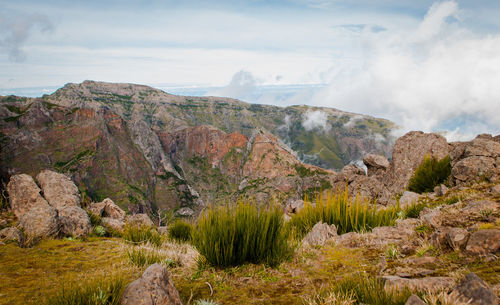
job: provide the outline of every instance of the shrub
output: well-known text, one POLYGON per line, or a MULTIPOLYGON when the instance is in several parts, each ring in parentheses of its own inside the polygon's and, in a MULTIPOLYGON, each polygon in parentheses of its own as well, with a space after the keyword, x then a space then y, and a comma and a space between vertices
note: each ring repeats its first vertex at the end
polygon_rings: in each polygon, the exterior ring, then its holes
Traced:
POLYGON ((193 243, 200 253, 212 266, 235 266, 246 262, 255 263, 264 263, 270 265, 276 265, 291 255, 293 251, 288 242, 289 233, 284 224, 284 218, 282 209, 273 205, 267 208, 259 208, 248 203, 240 202, 235 205, 213 206, 205 211, 199 218, 193 233, 193 243))
POLYGON ((124 278, 120 276, 114 276, 107 278, 102 278, 95 280, 84 282, 83 284, 75 285, 68 287, 63 286, 59 292, 46 300, 45 304, 50 305, 90 305, 88 304, 97 305, 118 305, 122 294, 126 286, 124 278))
POLYGON ((160 246, 162 242, 161 236, 154 228, 150 227, 145 227, 131 226, 127 225, 124 230, 123 235, 122 233, 122 238, 130 242, 135 243, 143 243, 148 242, 156 246, 160 246))
POLYGON ((450 157, 448 156, 438 161, 435 157, 426 156, 420 165, 418 166, 410 180, 408 190, 418 193, 428 192, 432 192, 435 186, 445 181, 449 177, 451 170, 450 157))
POLYGON ((191 239, 191 237, 193 229, 191 224, 186 222, 182 220, 177 220, 168 227, 168 236, 173 239, 180 242, 185 242, 191 239))
POLYGON ((407 206, 403 209, 403 214, 404 218, 418 218, 420 214, 420 212, 428 205, 425 203, 421 203, 415 202, 407 206))
POLYGON ((314 206, 309 202, 305 202, 305 207, 291 218, 290 225, 295 228, 298 235, 303 237, 317 222, 324 222, 330 225, 332 224, 336 225, 338 233, 341 234, 353 231, 368 231, 378 226, 386 226, 394 224, 400 207, 395 206, 384 209, 377 209, 376 204, 371 204, 367 201, 363 201, 358 197, 354 198, 350 197, 347 190, 342 193, 328 194, 326 198, 320 196, 316 198, 314 206))
POLYGON ((99 225, 98 225, 94 227, 94 232, 97 236, 101 237, 105 236, 107 232, 106 233, 106 229, 103 226, 99 225))

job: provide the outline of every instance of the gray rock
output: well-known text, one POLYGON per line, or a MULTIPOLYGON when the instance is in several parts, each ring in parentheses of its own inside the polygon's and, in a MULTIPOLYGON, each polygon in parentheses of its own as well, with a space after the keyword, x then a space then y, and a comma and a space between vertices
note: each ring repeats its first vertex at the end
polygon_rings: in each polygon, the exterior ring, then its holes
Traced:
POLYGON ((314 226, 308 234, 304 237, 303 242, 308 244, 312 246, 320 245, 324 245, 328 240, 334 239, 337 235, 337 229, 335 225, 329 225, 325 223, 318 223, 314 225, 314 226))
POLYGON ((399 201, 401 209, 402 208, 404 208, 414 203, 417 203, 421 197, 421 195, 414 192, 409 191, 405 191, 401 197, 399 201))
POLYGON ((426 305, 426 303, 422 301, 419 297, 413 294, 414 295, 411 295, 405 304, 406 305, 426 305))
POLYGON ((7 186, 7 191, 9 195, 9 200, 11 208, 14 213, 18 219, 20 218, 30 210, 34 207, 48 205, 47 201, 42 197, 40 193, 40 188, 36 184, 31 176, 24 174, 10 176, 10 180, 7 186))
POLYGON ((125 222, 119 219, 117 219, 109 217, 103 217, 101 220, 102 224, 114 230, 121 232, 123 231, 125 226, 125 222))
POLYGON ((464 249, 467 243, 470 234, 467 230, 460 228, 450 228, 447 232, 446 236, 448 244, 452 249, 456 250, 460 250, 464 249))
POLYGON ((64 207, 69 206, 80 207, 80 197, 78 189, 74 183, 70 178, 63 174, 48 170, 44 170, 38 174, 36 178, 43 192, 43 195, 50 205, 58 209, 64 207))
POLYGON ((394 289, 398 290, 406 288, 409 288, 410 290, 421 291, 438 292, 444 290, 451 289, 455 284, 454 278, 448 277, 429 277, 409 279, 396 276, 384 276, 383 278, 385 281, 385 289, 388 290, 394 289))
POLYGON ((467 243, 466 250, 469 253, 478 255, 493 254, 497 253, 500 249, 500 230, 496 229, 488 229, 486 230, 480 230, 473 233, 470 237, 467 243))
POLYGON ((474 305, 499 305, 499 299, 486 283, 474 273, 469 273, 459 284, 455 289, 454 292, 458 294, 459 301, 469 304, 474 305))
POLYGON ((147 214, 135 214, 127 217, 126 222, 128 225, 132 226, 143 227, 141 226, 151 227, 154 225, 153 223, 147 214))
POLYGON ((157 263, 147 268, 141 277, 130 284, 126 288, 121 299, 120 305, 182 305, 179 294, 173 282, 170 277, 168 270, 163 266, 157 263))
POLYGON ((60 224, 61 232, 66 235, 69 235, 75 237, 81 237, 86 235, 90 233, 92 229, 91 223, 89 218, 86 212, 81 208, 76 206, 72 206, 68 205, 58 209, 58 213, 60 224))
POLYGON ((24 237, 21 231, 15 227, 8 227, 1 230, 0 231, 0 241, 7 242, 11 241, 15 241, 21 244, 24 240, 24 237))
POLYGON ((424 208, 424 209, 420 214, 419 218, 425 223, 431 226, 435 229, 439 228, 441 226, 442 222, 442 216, 440 211, 436 209, 434 209, 424 208))
POLYGON ((59 221, 58 214, 57 210, 53 207, 47 204, 43 204, 32 208, 26 213, 22 215, 19 219, 19 227, 23 230, 26 235, 27 239, 32 239, 43 238, 57 235, 59 232, 59 221))
POLYGON ((390 164, 388 160, 384 156, 372 154, 369 154, 364 156, 363 161, 367 168, 367 175, 369 176, 373 176, 383 174, 389 168, 390 164))

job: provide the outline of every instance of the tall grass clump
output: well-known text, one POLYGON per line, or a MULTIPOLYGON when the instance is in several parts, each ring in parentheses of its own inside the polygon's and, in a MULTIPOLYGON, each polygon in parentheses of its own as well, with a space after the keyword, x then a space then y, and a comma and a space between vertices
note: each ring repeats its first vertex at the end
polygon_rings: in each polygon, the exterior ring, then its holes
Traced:
POLYGON ((194 230, 192 243, 211 265, 221 267, 239 265, 246 262, 253 263, 264 263, 272 266, 278 264, 291 255, 293 250, 288 242, 289 232, 284 224, 283 210, 274 204, 267 208, 257 206, 244 202, 239 202, 234 205, 213 206, 205 211, 199 218, 194 230))
POLYGON ((192 234, 193 228, 191 224, 185 221, 181 220, 177 220, 171 224, 168 228, 168 235, 170 238, 179 242, 185 242, 191 240, 191 236, 192 234))
POLYGON ((154 228, 145 226, 140 227, 138 226, 131 226, 127 225, 123 231, 122 238, 132 243, 138 244, 139 243, 144 243, 148 242, 156 246, 160 246, 162 242, 161 236, 154 228))
POLYGON ((56 294, 48 298, 44 303, 48 305, 118 305, 122 294, 126 286, 126 282, 122 276, 116 275, 109 277, 105 277, 66 287, 63 286, 56 294))
POLYGON ((350 196, 347 190, 343 192, 329 193, 325 198, 321 196, 316 197, 314 204, 306 200, 304 208, 292 217, 290 224, 295 230, 299 236, 303 236, 308 233, 313 226, 318 222, 322 222, 335 225, 339 234, 355 231, 360 232, 369 231, 378 226, 385 226, 394 225, 399 210, 399 206, 389 207, 382 209, 377 209, 376 204, 372 204, 365 200, 363 200, 358 196, 354 198, 350 196))
POLYGON ((133 248, 127 252, 129 259, 134 265, 141 266, 147 266, 151 265, 155 263, 163 263, 167 265, 171 265, 175 263, 165 255, 161 253, 155 251, 142 248, 133 248))
POLYGON ((451 173, 451 168, 450 157, 448 156, 438 161, 436 157, 426 156, 420 165, 418 166, 410 180, 408 190, 418 193, 428 192, 432 192, 435 186, 443 182, 448 178, 451 173))
POLYGON ((423 202, 413 202, 405 207, 403 210, 403 214, 404 218, 418 218, 420 214, 421 211, 426 207, 427 207, 427 204, 423 202))

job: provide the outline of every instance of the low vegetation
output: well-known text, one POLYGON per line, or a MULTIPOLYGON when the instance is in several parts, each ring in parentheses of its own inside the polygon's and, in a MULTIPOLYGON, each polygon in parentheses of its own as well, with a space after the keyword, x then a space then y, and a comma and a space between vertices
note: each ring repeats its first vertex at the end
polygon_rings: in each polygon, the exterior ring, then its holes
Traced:
POLYGON ((450 176, 451 170, 450 158, 451 157, 447 156, 439 161, 436 157, 426 156, 420 165, 418 166, 410 180, 408 190, 418 193, 428 192, 432 192, 435 186, 439 184, 444 182, 450 176))
POLYGON ((168 236, 172 239, 179 242, 186 242, 190 240, 191 240, 192 230, 193 232, 193 226, 189 223, 185 221, 181 220, 177 220, 171 224, 168 228, 168 236))
POLYGON ((376 205, 363 200, 359 197, 353 198, 346 192, 329 193, 326 197, 318 196, 315 201, 314 204, 306 201, 305 207, 292 217, 290 224, 300 236, 304 236, 316 223, 323 222, 336 225, 338 233, 342 234, 353 231, 358 232, 362 232, 369 231, 378 226, 389 226, 394 224, 398 214, 399 207, 395 206, 384 209, 378 209, 376 205))
POLYGON ((418 218, 420 214, 420 212, 428 205, 424 202, 414 202, 410 204, 403 209, 403 217, 406 218, 418 218))
POLYGON ((123 235, 122 233, 122 238, 129 242, 136 244, 144 243, 148 242, 153 245, 160 246, 162 242, 162 237, 154 228, 145 226, 141 227, 127 225, 124 230, 123 235))
POLYGON ((276 265, 288 257, 293 252, 288 240, 289 232, 285 226, 283 211, 279 206, 272 206, 259 208, 252 204, 240 202, 235 205, 214 206, 205 211, 200 217, 196 225, 193 235, 193 244, 211 265, 221 267, 238 265, 246 262, 255 263, 264 263, 270 265, 276 265))
POLYGON ((133 264, 139 266, 147 266, 151 265, 155 263, 162 263, 168 266, 171 266, 175 264, 173 260, 169 259, 167 256, 160 253, 143 248, 133 248, 127 252, 128 257, 133 264))

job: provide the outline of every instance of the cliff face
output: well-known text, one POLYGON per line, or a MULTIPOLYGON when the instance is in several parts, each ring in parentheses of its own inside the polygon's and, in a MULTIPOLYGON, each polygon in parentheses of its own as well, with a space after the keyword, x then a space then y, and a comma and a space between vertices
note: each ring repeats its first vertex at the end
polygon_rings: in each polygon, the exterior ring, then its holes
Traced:
POLYGON ((87 81, 80 84, 68 84, 53 94, 40 98, 0 97, 0 172, 4 180, 14 173, 37 174, 41 169, 50 168, 71 174, 83 194, 94 201, 111 197, 121 206, 133 210, 149 210, 157 208, 197 207, 207 202, 244 195, 251 195, 263 199, 278 193, 286 198, 298 198, 311 189, 328 186, 334 173, 327 169, 338 169, 370 152, 388 155, 391 150, 390 130, 394 125, 389 121, 342 112, 334 109, 297 106, 284 108, 249 104, 228 98, 175 96, 146 86, 126 84, 113 84, 87 81))

